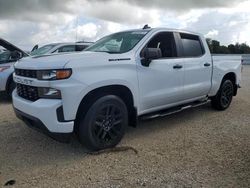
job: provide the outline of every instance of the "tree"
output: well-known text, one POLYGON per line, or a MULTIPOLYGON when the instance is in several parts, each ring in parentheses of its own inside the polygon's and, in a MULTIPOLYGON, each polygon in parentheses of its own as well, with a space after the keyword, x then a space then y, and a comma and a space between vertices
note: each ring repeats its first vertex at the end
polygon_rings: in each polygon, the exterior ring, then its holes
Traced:
POLYGON ((212 52, 215 53, 219 53, 220 49, 220 42, 216 40, 212 40, 212 45, 211 43, 212 47, 212 52))
POLYGON ((227 46, 220 46, 219 49, 218 53, 223 54, 230 54, 230 51, 227 46))
POLYGON ((228 49, 231 54, 235 54, 236 52, 235 45, 231 44, 229 46, 228 44, 228 49))
POLYGON ((250 54, 250 46, 249 46, 245 43, 239 44, 241 43, 231 44, 227 46, 221 45, 220 46, 220 42, 216 40, 212 40, 211 38, 207 38, 206 40, 208 45, 211 52, 211 53, 218 54, 250 54))
POLYGON ((240 48, 239 46, 240 51, 244 54, 248 53, 249 55, 250 51, 250 47, 245 43, 240 44, 240 48))

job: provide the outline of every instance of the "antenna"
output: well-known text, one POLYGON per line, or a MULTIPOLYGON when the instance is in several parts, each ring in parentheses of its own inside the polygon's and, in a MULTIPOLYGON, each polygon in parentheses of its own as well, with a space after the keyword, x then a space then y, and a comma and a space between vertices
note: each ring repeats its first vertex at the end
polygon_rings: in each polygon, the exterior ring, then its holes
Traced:
POLYGON ((78 39, 78 16, 77 14, 76 21, 76 30, 75 41, 79 40, 78 39))

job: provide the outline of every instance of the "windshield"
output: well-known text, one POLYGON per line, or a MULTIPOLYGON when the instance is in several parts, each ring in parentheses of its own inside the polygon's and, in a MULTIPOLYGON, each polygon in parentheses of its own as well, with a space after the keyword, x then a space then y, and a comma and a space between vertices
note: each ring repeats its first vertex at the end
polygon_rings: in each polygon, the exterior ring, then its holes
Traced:
POLYGON ((121 32, 110 35, 103 38, 98 41, 91 46, 85 49, 85 51, 101 52, 114 53, 124 53, 129 51, 149 32, 147 31, 143 31, 139 30, 141 31, 133 31, 121 32))
POLYGON ((46 45, 35 50, 31 52, 31 56, 38 56, 43 55, 47 53, 53 48, 57 45, 49 44, 51 45, 46 45))

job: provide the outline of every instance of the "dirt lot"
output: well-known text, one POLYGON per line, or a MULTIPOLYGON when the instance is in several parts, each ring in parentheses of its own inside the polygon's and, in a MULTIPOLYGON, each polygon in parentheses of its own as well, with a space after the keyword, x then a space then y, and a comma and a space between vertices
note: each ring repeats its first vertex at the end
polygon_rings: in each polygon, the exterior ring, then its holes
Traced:
POLYGON ((119 146, 131 146, 137 150, 138 154, 131 151, 114 152, 97 155, 86 154, 83 148, 74 138, 70 144, 58 143, 43 135, 26 127, 26 125, 17 119, 13 113, 11 103, 4 95, 0 95, 0 187, 10 180, 15 180, 13 187, 250 187, 250 66, 244 68, 243 81, 243 87, 227 111, 219 112, 211 109, 209 105, 189 110, 163 118, 141 122, 137 128, 130 128, 119 146))

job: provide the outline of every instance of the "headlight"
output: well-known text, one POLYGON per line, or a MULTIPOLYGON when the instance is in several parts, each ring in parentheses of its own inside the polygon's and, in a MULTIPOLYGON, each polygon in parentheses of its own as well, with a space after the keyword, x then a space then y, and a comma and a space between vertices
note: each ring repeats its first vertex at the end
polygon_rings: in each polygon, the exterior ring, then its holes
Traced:
POLYGON ((0 68, 0 72, 4 72, 3 71, 10 68, 10 66, 1 66, 0 68))
POLYGON ((70 77, 72 73, 72 70, 70 69, 62 69, 60 70, 45 70, 37 71, 37 79, 40 80, 57 80, 66 79, 70 77))
POLYGON ((56 99, 61 99, 61 94, 60 90, 59 90, 52 88, 39 88, 38 90, 38 94, 40 98, 56 99))

